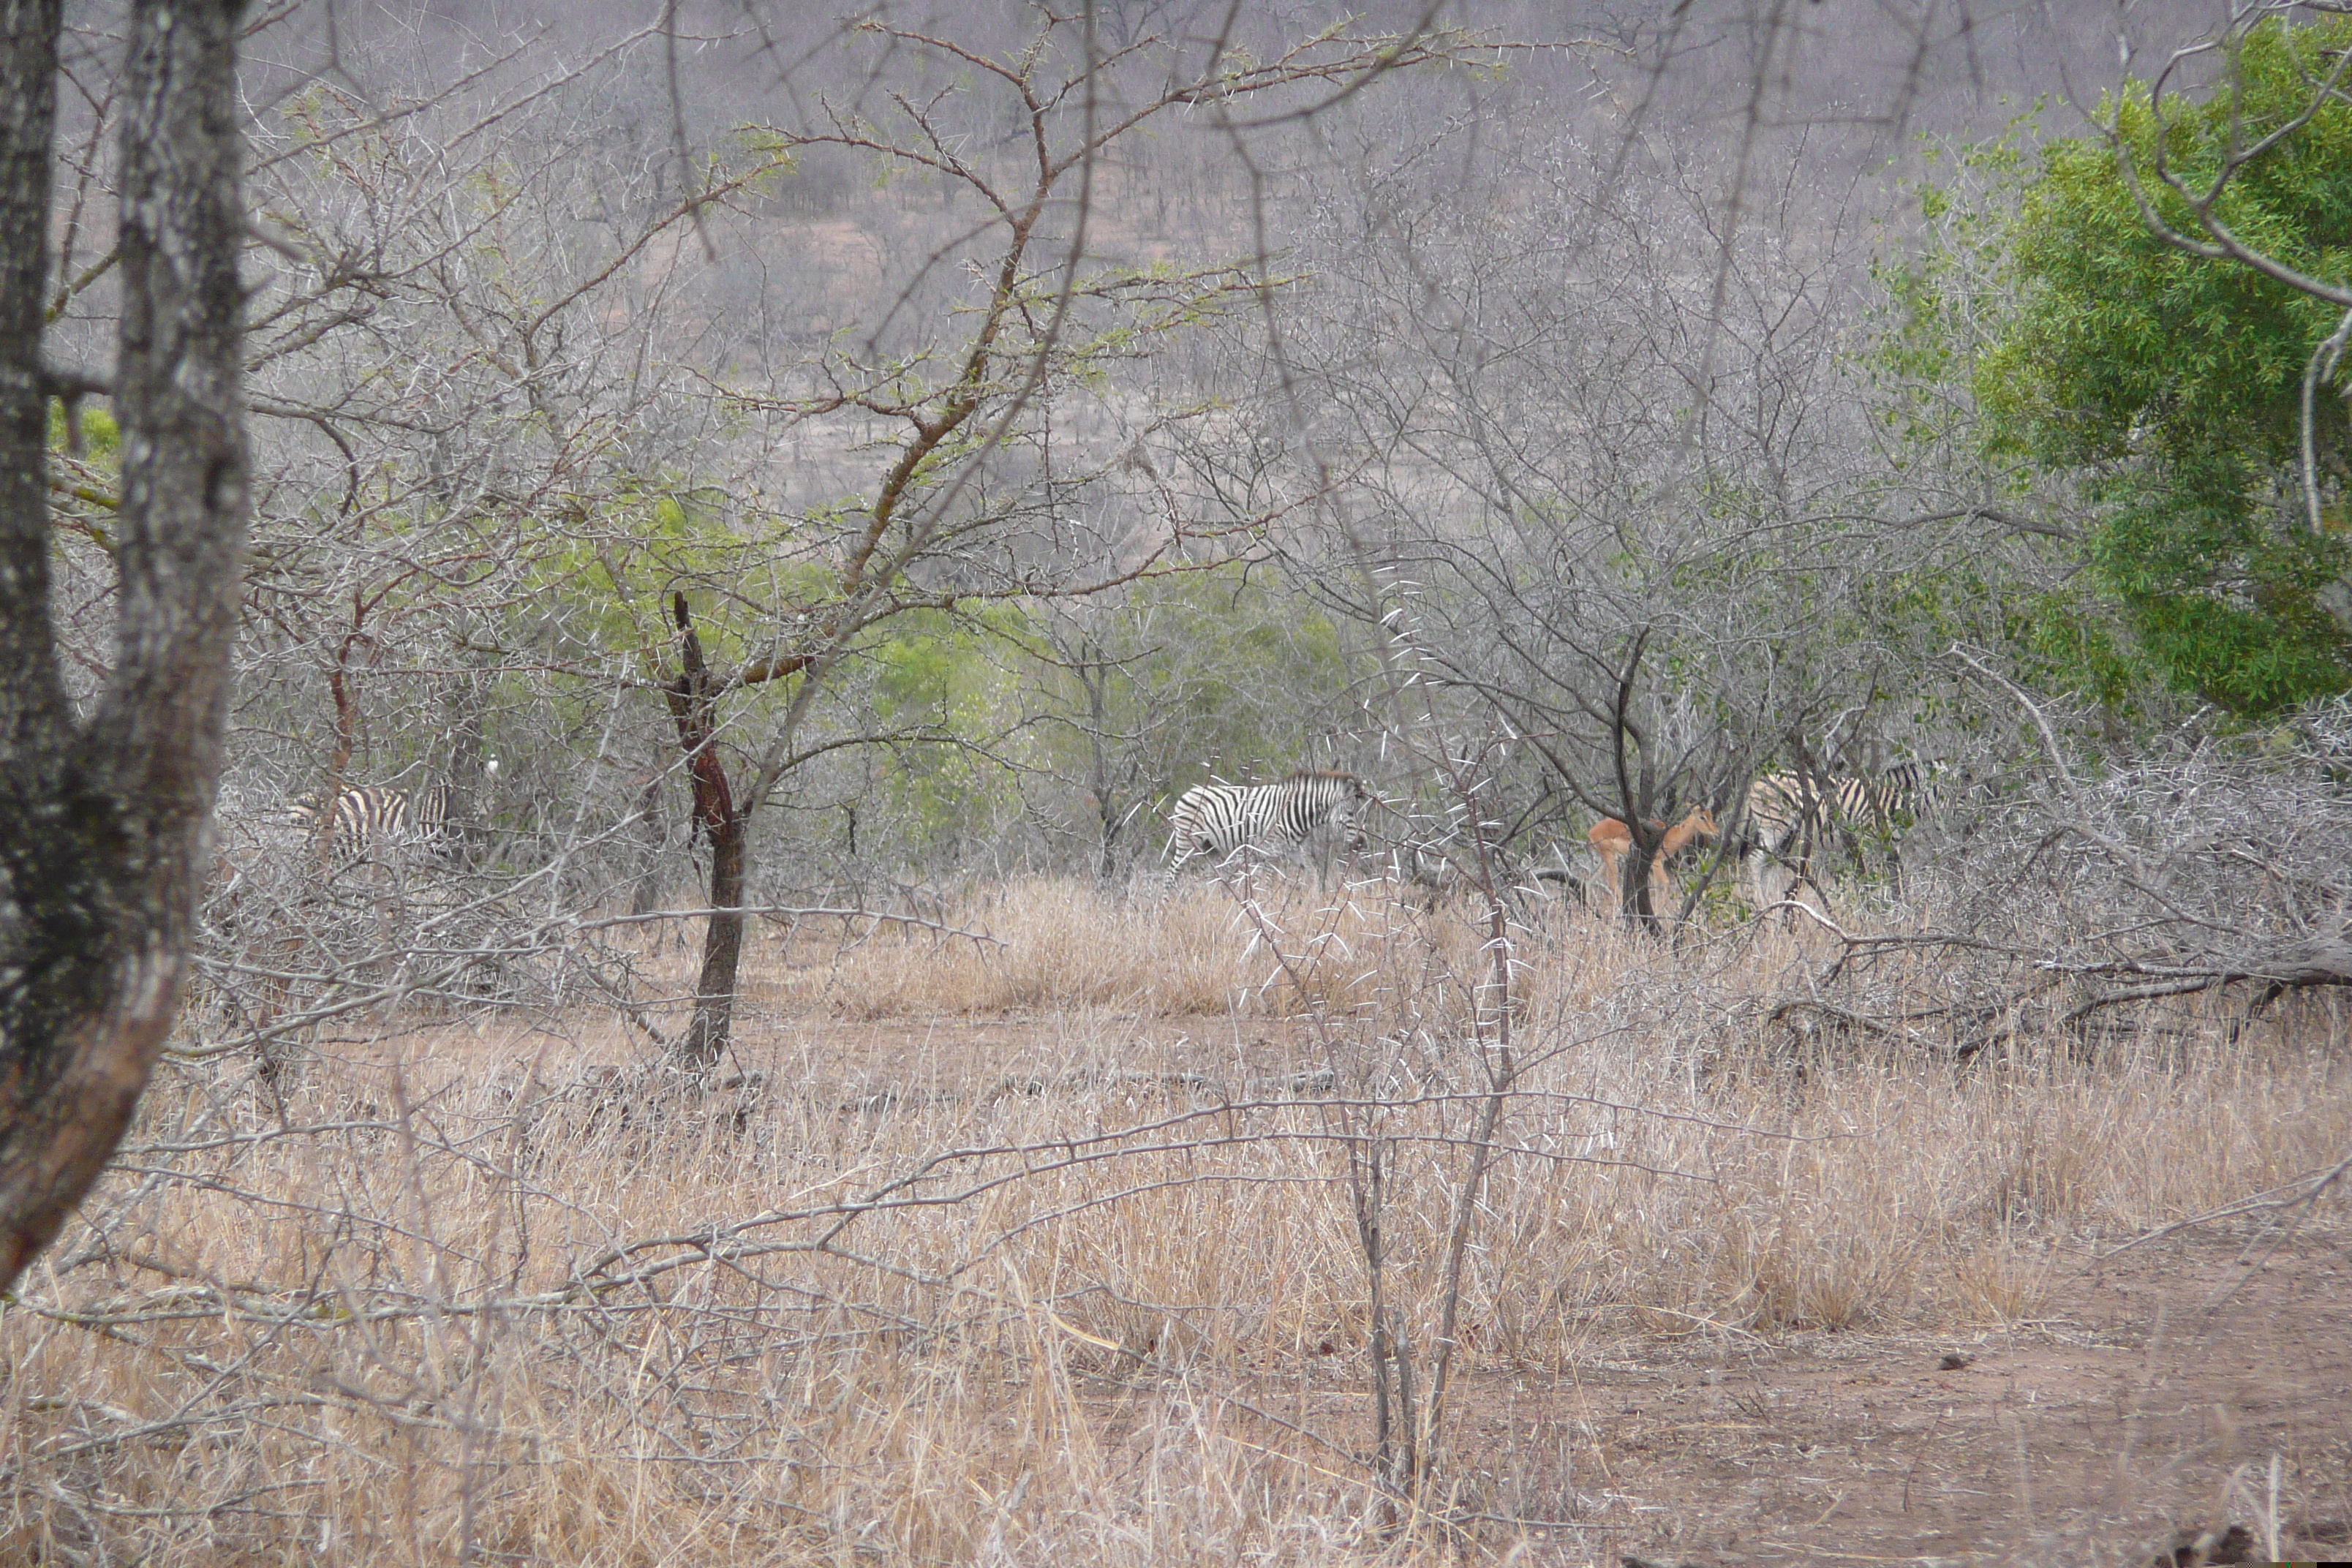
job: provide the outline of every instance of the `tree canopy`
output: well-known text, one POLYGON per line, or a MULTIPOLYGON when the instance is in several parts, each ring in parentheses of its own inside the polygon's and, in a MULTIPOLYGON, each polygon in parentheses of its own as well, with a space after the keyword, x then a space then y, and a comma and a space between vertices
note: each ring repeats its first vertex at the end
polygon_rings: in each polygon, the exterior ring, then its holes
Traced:
POLYGON ((2271 22, 2251 31, 2226 81, 2196 98, 2162 97, 2134 81, 2103 105, 2097 119, 2115 134, 2056 142, 2016 190, 1998 238, 2011 307, 1973 363, 1972 388, 1989 450, 2035 469, 2073 475, 2094 513, 2082 542, 2093 581, 2115 604, 2150 673, 2173 688, 2252 718, 2352 688, 2352 551, 2347 537, 2347 432, 2340 401, 2323 396, 2312 433, 2316 498, 2307 498, 2301 458, 2305 369, 2338 325, 2336 308, 2237 262, 2191 254, 2150 231, 2141 203, 2182 228, 2179 191, 2142 176, 2158 159, 2191 186, 2269 134, 2284 133, 2226 180, 2213 209, 2246 242, 2312 277, 2344 279, 2352 235, 2352 107, 2318 88, 2352 38, 2352 22, 2295 26, 2271 22))

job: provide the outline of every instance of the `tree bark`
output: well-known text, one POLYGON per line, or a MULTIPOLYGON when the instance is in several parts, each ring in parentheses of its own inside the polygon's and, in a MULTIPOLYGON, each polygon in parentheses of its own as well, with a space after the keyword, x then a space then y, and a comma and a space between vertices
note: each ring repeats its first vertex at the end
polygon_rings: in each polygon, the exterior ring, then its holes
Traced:
POLYGON ((743 929, 742 901, 747 863, 747 825, 732 799, 730 787, 715 743, 718 688, 691 626, 687 599, 675 594, 672 604, 680 640, 680 672, 666 688, 667 699, 688 766, 696 820, 710 843, 712 856, 704 954, 690 1024, 675 1048, 679 1064, 700 1071, 713 1065, 729 1046, 743 929))
POLYGON ((135 0, 125 61, 119 267, 122 291, 115 409, 123 436, 116 662, 87 721, 77 716, 63 687, 47 604, 47 378, 40 363, 59 0, 0 0, 0 1289, 54 1237, 121 1140, 175 1014, 197 894, 208 864, 249 485, 241 390, 242 294, 236 269, 244 233, 234 53, 243 0, 135 0))
POLYGON ((1113 770, 1104 737, 1108 718, 1108 686, 1112 671, 1112 659, 1089 637, 1080 639, 1076 664, 1087 699, 1089 754, 1092 788, 1100 826, 1098 882, 1105 889, 1114 886, 1117 869, 1117 847, 1122 823, 1118 810, 1113 770))

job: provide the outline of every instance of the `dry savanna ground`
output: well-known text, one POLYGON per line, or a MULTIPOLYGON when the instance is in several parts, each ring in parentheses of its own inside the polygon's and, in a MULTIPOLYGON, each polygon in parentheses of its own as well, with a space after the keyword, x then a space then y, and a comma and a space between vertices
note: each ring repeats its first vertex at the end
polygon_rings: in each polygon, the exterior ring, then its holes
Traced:
MULTIPOLYGON (((2148 1563, 2181 1532, 2241 1526, 2245 1554, 2340 1555, 2352 1512, 2352 1266, 2339 1194, 2306 1190, 2352 1143, 2345 1023, 2332 995, 2294 996, 2250 1017, 2244 994, 2153 1005, 2097 1035, 1951 1061, 1927 1028, 1864 1041, 1793 1029, 1778 1005, 1820 984, 1832 954, 1819 931, 1724 924, 1671 952, 1577 910, 1534 909, 1510 934, 1507 1005, 1475 910, 1402 905, 1383 888, 1276 890, 1251 911, 1215 886, 1120 905, 1079 884, 1030 881, 964 899, 940 931, 817 922, 759 931, 733 1058, 709 1082, 662 1075, 646 1035, 609 1009, 369 1016, 271 1053, 191 1054, 168 1065, 105 1186, 0 1317, 0 1561, 155 1564, 1368 1562, 2148 1563)), ((674 1024, 688 962, 645 942, 628 957, 652 1027, 674 1024)), ((1882 960, 1883 990, 1931 1000, 1950 982, 1932 952, 1882 960)))

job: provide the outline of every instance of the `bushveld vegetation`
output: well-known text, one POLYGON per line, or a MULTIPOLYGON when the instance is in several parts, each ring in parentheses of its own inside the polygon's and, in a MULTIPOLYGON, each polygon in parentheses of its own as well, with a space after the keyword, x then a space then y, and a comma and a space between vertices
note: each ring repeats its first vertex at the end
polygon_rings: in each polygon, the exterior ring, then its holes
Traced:
MULTIPOLYGON (((2347 1103, 2341 1010, 2324 996, 2282 1003, 2249 1026, 2242 1000, 2140 1004, 2098 1032, 2021 1031, 1976 1060, 1955 1058, 1947 961, 1923 952, 1882 961, 1863 989, 1899 1044, 1805 1011, 1843 952, 1818 929, 1727 931, 1671 953, 1601 915, 1552 908, 1513 934, 1516 1072, 1498 1119, 1481 1126, 1480 942, 1454 911, 1422 912, 1376 883, 1328 900, 1285 889, 1246 910, 1212 888, 1147 911, 1116 906, 1087 883, 1024 880, 950 914, 995 939, 808 931, 758 946, 737 1055, 716 1086, 645 1080, 642 1043, 604 1006, 436 1018, 425 1007, 312 1032, 299 1060, 271 1068, 245 1051, 167 1065, 112 1174, 7 1314, 14 1553, 178 1561, 431 1560, 798 1562, 851 1550, 889 1560, 1436 1559, 1528 1547, 1571 1562, 1656 1539, 1661 1524, 1608 1482, 1612 1449, 1640 1442, 1649 1421, 1552 1415, 1535 1448, 1508 1452, 1475 1422, 1502 1394, 1655 1344, 1771 1345, 1825 1331, 1932 1344, 1998 1342, 2047 1319, 2101 1247, 2297 1185, 2340 1158, 2347 1103), (1396 1400, 1426 1487, 1378 1485, 1370 1402, 1376 1303, 1404 1390, 1425 1402, 1442 1335, 1455 1339, 1447 1421, 1396 1400), (1492 1150, 1459 1279, 1447 1272, 1466 1165, 1492 1150), (1366 1220, 1378 1223, 1381 1292, 1368 1296, 1366 1220)), ((2183 1504, 2153 1469, 2109 1503, 2113 1537, 2063 1537, 2067 1561, 2116 1563, 2183 1504)), ((2328 1500, 2322 1449, 2297 1456, 2294 1496, 2328 1500)), ((647 958, 640 979, 682 997, 692 963, 647 958)), ((1677 1521, 1698 1539, 1740 1516, 1677 1521)))
POLYGON ((52 1563, 1811 1562, 1837 1554, 2037 1563, 2189 1563, 2207 1525, 2284 1551, 2352 1519, 2338 1356, 2229 1326, 2270 1265, 2316 1296, 2342 1262, 2352 719, 2345 521, 2344 23, 2266 4, 2134 64, 2073 119, 1938 100, 1977 37, 1931 4, 1880 64, 1875 131, 1806 123, 1823 41, 1775 9, 1675 6, 1613 37, 1477 7, 1377 17, 1133 5, 843 22, 756 5, 581 6, 560 31, 285 6, 244 18, 241 107, 204 121, 244 158, 241 323, 250 502, 211 468, 183 503, 251 529, 223 710, 174 749, 163 806, 78 758, 137 687, 160 416, 126 391, 141 349, 109 195, 150 178, 121 37, 171 34, 142 0, 10 34, 5 94, 72 83, 36 154, 0 160, 37 299, 13 317, 30 566, 4 584, 47 606, 0 686, 28 737, 2 752, 0 1218, 26 1267, 0 1310, 0 1557, 52 1563), (1876 1357, 1854 1384, 2038 1354, 2137 1371, 2073 1403, 1897 1408, 1825 1439, 1769 1385, 1774 1368, 1876 1357), (1162 877, 1166 813, 1188 787, 1308 770, 1366 780, 1361 831, 1162 877), (188 955, 170 1035, 73 1024, 105 984, 50 985, 63 932, 121 932, 141 910, 188 955), (58 1062, 130 1093, 162 1048, 134 1121, 61 1232, 71 1161, 100 1163, 58 1062), (1721 1470, 1644 1479, 1641 1459, 1681 1427, 1740 1435, 1721 1470), (1861 800, 1769 838, 1753 803, 1861 800), (209 879, 192 857, 217 773, 209 879), (1714 147, 1711 101, 1751 106, 1714 147), (2093 1304, 2126 1277, 2141 1316, 2093 1304))

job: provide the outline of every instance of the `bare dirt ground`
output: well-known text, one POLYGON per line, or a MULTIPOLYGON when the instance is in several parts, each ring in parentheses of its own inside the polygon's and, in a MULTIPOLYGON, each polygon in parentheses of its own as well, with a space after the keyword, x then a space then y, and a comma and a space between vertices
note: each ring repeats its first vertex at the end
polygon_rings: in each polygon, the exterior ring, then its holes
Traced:
MULTIPOLYGON (((2090 1247, 2057 1249, 2047 1317, 2007 1332, 1951 1337, 1824 1332, 1749 1343, 1704 1334, 1593 1341, 1586 1353, 1541 1380, 1488 1372, 1465 1415, 1464 1458, 1505 1479, 1519 1450, 1549 1448, 1543 1478, 1566 1518, 1614 1526, 1607 1549, 1688 1563, 2141 1562, 2174 1531, 2244 1523, 2263 1544, 2270 1458, 2281 1458, 2280 1550, 2290 1558, 2352 1555, 2352 1302, 2344 1238, 2305 1236, 2281 1245, 2200 1229, 2097 1261, 2090 1247)), ((1537 1561, 1585 1561, 1581 1540, 1571 1552, 1533 1552, 1537 1561)))

